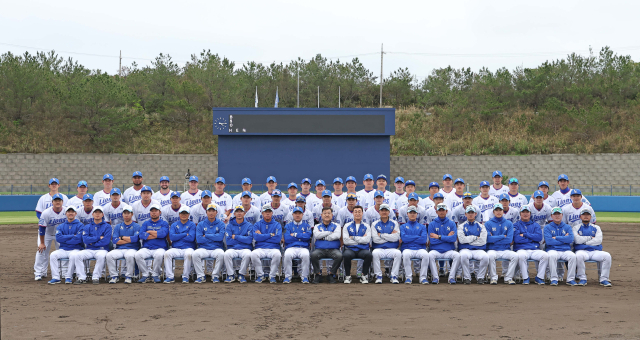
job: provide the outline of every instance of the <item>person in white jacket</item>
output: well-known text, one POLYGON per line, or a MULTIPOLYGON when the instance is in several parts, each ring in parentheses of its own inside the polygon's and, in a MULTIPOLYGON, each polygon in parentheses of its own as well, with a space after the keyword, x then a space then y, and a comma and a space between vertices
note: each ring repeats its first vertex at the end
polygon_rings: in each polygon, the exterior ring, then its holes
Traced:
POLYGON ((602 244, 603 236, 601 228, 597 225, 590 223, 592 218, 590 207, 586 206, 581 212, 580 217, 582 224, 572 226, 574 237, 574 247, 576 254, 576 258, 577 276, 579 280, 578 285, 586 286, 587 282, 587 278, 586 274, 585 261, 590 260, 597 261, 600 268, 600 275, 599 279, 600 285, 607 287, 613 286, 609 280, 609 276, 612 260, 611 254, 602 250, 602 244))
POLYGON ((382 284, 382 273, 380 263, 380 259, 393 259, 391 271, 391 283, 395 284, 399 283, 397 276, 400 268, 402 255, 400 250, 398 249, 400 237, 399 226, 397 222, 389 218, 391 211, 389 204, 382 204, 380 207, 380 219, 371 225, 373 249, 372 253, 373 257, 373 266, 376 277, 375 284, 382 284))
POLYGON ((329 207, 322 208, 322 222, 313 228, 313 235, 315 248, 311 254, 311 262, 314 269, 315 277, 313 283, 317 284, 322 282, 322 271, 320 265, 320 259, 327 258, 331 258, 333 262, 328 277, 329 283, 337 283, 334 277, 341 264, 343 255, 340 249, 341 244, 340 239, 342 234, 340 226, 332 221, 333 217, 333 210, 329 207))
POLYGON ((484 280, 489 262, 489 258, 486 252, 486 248, 487 232, 485 226, 475 220, 477 213, 476 206, 470 205, 466 207, 466 222, 457 225, 457 234, 459 247, 460 261, 463 273, 464 284, 471 284, 471 276, 469 264, 471 259, 480 261, 477 278, 477 284, 484 284, 484 280))
POLYGON ((360 276, 360 281, 363 285, 368 283, 368 276, 373 256, 369 249, 369 245, 371 240, 371 234, 369 225, 362 222, 364 212, 364 208, 358 205, 354 207, 353 212, 354 220, 346 224, 342 229, 344 248, 343 255, 345 274, 344 284, 351 284, 351 261, 355 258, 363 260, 363 275, 360 276))

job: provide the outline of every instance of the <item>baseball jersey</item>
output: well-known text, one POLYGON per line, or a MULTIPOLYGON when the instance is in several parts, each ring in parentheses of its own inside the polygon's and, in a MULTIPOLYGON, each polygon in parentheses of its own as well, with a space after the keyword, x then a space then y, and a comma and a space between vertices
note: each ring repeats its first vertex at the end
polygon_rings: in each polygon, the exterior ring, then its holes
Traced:
MULTIPOLYGON (((141 200, 141 191, 144 186, 141 186, 139 190, 137 190, 132 186, 125 190, 125 191, 122 196, 122 202, 132 205, 136 202, 141 200)), ((153 189, 152 191, 152 196, 153 194, 153 189)))
MULTIPOLYGON (((191 208, 192 207, 200 203, 201 203, 201 196, 202 192, 203 191, 199 190, 197 192, 193 194, 188 191, 183 192, 181 195, 181 204, 183 204, 191 208)), ((141 224, 140 222, 137 223, 141 224)))
POLYGON ((441 188, 439 191, 439 193, 443 194, 445 201, 452 195, 455 195, 455 188, 452 188, 451 191, 447 192, 443 189, 445 188, 441 188))
POLYGON ((336 195, 335 193, 332 193, 332 203, 340 208, 345 207, 346 205, 346 192, 344 192, 340 195, 336 195))
MULTIPOLYGON (((424 211, 426 211, 425 221, 426 219, 426 225, 428 226, 431 222, 437 218, 438 218, 437 211, 435 208, 436 207, 433 207, 424 211)), ((448 210, 447 213, 446 217, 450 219, 451 219, 452 215, 452 211, 448 210)))
POLYGON ((172 190, 168 190, 170 191, 166 194, 161 193, 161 191, 154 192, 151 198, 152 200, 156 200, 160 203, 161 207, 164 207, 168 205, 171 205, 171 196, 172 190))
POLYGON ((370 195, 371 193, 375 191, 375 190, 368 191, 364 189, 361 190, 357 192, 358 200, 361 204, 365 205, 361 205, 365 210, 375 205, 375 203, 372 199, 370 195))
MULTIPOLYGON (((398 223, 402 225, 402 224, 406 224, 409 220, 407 211, 409 206, 408 207, 408 204, 398 209, 398 223)), ((421 224, 425 224, 426 226, 426 210, 420 206, 417 207, 418 213, 417 211, 418 215, 416 221, 421 224)))
MULTIPOLYGON (((391 209, 395 212, 397 211, 397 208, 395 199, 394 194, 390 192, 385 190, 384 193, 383 204, 388 204, 391 209)), ((376 191, 372 191, 369 195, 371 203, 372 202, 374 202, 373 207, 375 204, 375 200, 374 196, 376 191)), ((372 225, 372 223, 364 222, 365 223, 372 225)))
MULTIPOLYGON (((255 194, 256 193, 251 193, 251 205, 259 209, 262 207, 260 197, 255 194)), ((240 193, 235 196, 234 197, 232 201, 233 206, 235 206, 242 205, 241 196, 242 193, 240 193)), ((254 224, 255 222, 251 223, 254 224)))
MULTIPOLYGON (((570 190, 566 192, 568 193, 564 194, 559 190, 550 195, 556 200, 556 206, 558 206, 562 208, 566 205, 568 204, 572 204, 572 201, 570 193, 572 191, 570 190)), ((582 202, 583 202, 590 206, 591 205, 589 201, 583 196, 582 197, 582 202)))
POLYGON ((551 211, 553 207, 543 201, 543 205, 539 211, 536 207, 534 203, 528 204, 531 212, 531 221, 538 223, 543 229, 545 225, 548 224, 551 218, 551 211))
POLYGON ((143 205, 142 200, 136 202, 132 205, 133 211, 133 216, 132 220, 140 225, 146 221, 151 219, 150 214, 150 208, 153 203, 158 204, 160 203, 152 199, 147 206, 143 205))
POLYGON ((590 223, 595 224, 596 222, 596 215, 592 207, 588 205, 583 202, 580 207, 576 208, 571 204, 566 205, 562 208, 563 218, 563 222, 573 227, 577 225, 581 225, 582 223, 580 217, 582 209, 588 209, 591 214, 591 218, 590 223))
MULTIPOLYGON (((39 198, 39 199, 37 203, 35 211, 40 214, 44 212, 48 208, 52 207, 52 196, 48 193, 43 195, 39 198)), ((62 195, 63 199, 63 207, 69 206, 68 205, 68 197, 64 194, 62 195)), ((53 233, 52 235, 56 234, 54 229, 53 233)))
MULTIPOLYGON (((473 199, 472 204, 480 209, 480 210, 479 214, 483 214, 488 210, 493 210, 494 205, 499 202, 497 197, 491 195, 490 194, 488 198, 484 198, 480 195, 473 199)), ((482 221, 486 221, 488 220, 483 217, 482 221)))
POLYGON ((493 184, 490 186, 489 195, 496 196, 496 197, 504 193, 506 194, 510 191, 509 190, 508 186, 504 185, 501 186, 500 189, 496 189, 493 184))
MULTIPOLYGON (((466 212, 466 207, 462 204, 456 207, 451 213, 451 220, 455 223, 459 225, 467 221, 466 212)), ((476 222, 481 223, 482 223, 483 219, 483 217, 481 213, 477 213, 479 214, 476 214, 476 222)), ((474 205, 476 209, 476 211, 481 211, 478 207, 474 205)))
MULTIPOLYGON (((313 226, 314 224, 314 216, 311 210, 307 209, 304 210, 303 215, 302 221, 306 222, 310 225, 308 226, 313 226)), ((294 221, 292 213, 288 213, 285 218, 285 222, 284 225, 286 225, 294 221)))
POLYGON ((67 221, 66 213, 64 207, 62 207, 60 212, 56 213, 53 209, 53 207, 48 207, 50 208, 45 209, 40 216, 38 223, 40 227, 46 227, 45 233, 50 236, 54 236, 56 231, 56 227, 61 224, 67 221))
POLYGON ((347 206, 340 208, 338 211, 338 215, 336 219, 336 224, 340 225, 342 227, 347 224, 353 221, 354 221, 353 212, 349 210, 347 206))
POLYGON ((272 202, 271 194, 268 191, 263 193, 259 196, 261 204, 264 206, 264 205, 269 204, 272 202))
POLYGON ((291 200, 288 196, 286 197, 281 198, 281 205, 283 205, 286 207, 287 211, 287 213, 290 212, 292 212, 296 205, 295 199, 293 200, 291 200))
POLYGON ((103 207, 108 204, 112 202, 111 201, 110 193, 103 190, 100 190, 94 194, 94 206, 99 206, 103 207))
POLYGON ((109 223, 114 227, 124 222, 123 216, 122 216, 124 205, 122 202, 119 202, 119 206, 113 207, 113 202, 104 207, 104 216, 105 221, 109 223))
MULTIPOLYGON (((317 223, 321 223, 322 219, 321 217, 323 208, 324 208, 322 204, 319 204, 314 207, 312 212, 314 217, 314 219, 317 223)), ((335 205, 332 204, 331 208, 332 210, 332 222, 337 223, 338 219, 338 214, 340 209, 335 205)))
POLYGON ((249 210, 245 213, 244 220, 248 222, 252 225, 253 225, 261 219, 261 214, 260 210, 256 207, 252 205, 251 205, 249 210))
MULTIPOLYGON (((279 208, 274 208, 272 203, 270 203, 271 206, 273 210, 272 215, 272 220, 273 220, 279 223, 284 227, 286 225, 285 220, 285 218, 289 213, 288 207, 281 204, 277 207, 279 208)), ((262 219, 262 214, 260 214, 260 219, 262 219)), ((314 224, 310 224, 311 227, 314 224)))
MULTIPOLYGON (((92 210, 86 211, 84 207, 80 207, 77 212, 77 216, 76 217, 83 225, 87 225, 93 221, 92 210)), ((105 222, 106 220, 106 213, 105 215, 105 222)))
POLYGON ((313 210, 317 205, 321 205, 322 203, 322 198, 318 198, 317 195, 313 194, 314 195, 310 195, 307 197, 306 206, 307 207, 311 210, 313 210))
POLYGON ((222 214, 226 215, 228 210, 233 210, 233 205, 231 196, 229 194, 225 193, 219 196, 217 194, 213 193, 212 202, 213 203, 217 205, 219 209, 218 212, 218 216, 222 214))
POLYGON ((426 210, 435 206, 435 203, 430 196, 427 197, 419 201, 419 205, 425 209, 426 210))
POLYGON ((82 197, 74 196, 68 200, 65 206, 67 207, 71 206, 79 208, 82 208, 83 206, 83 202, 82 197))
POLYGON ((167 224, 172 225, 176 222, 180 220, 179 216, 179 212, 180 208, 184 205, 181 204, 179 208, 175 210, 173 209, 171 205, 163 206, 161 209, 161 219, 166 220, 167 224))
POLYGON ((457 207, 463 205, 463 196, 461 195, 456 195, 458 194, 454 191, 451 195, 450 194, 447 200, 446 198, 444 203, 448 205, 449 209, 449 211, 453 212, 457 207))
MULTIPOLYGON (((509 211, 505 211, 503 217, 507 220, 512 221, 510 222, 515 223, 520 220, 520 210, 515 208, 510 207, 509 211)), ((483 217, 483 221, 488 221, 492 218, 495 217, 492 209, 489 210, 485 211, 483 217)))
POLYGON ((513 208, 517 208, 519 210, 522 206, 527 205, 528 205, 528 203, 525 196, 519 193, 515 196, 514 196, 509 193, 510 199, 509 207, 513 208))
MULTIPOLYGON (((552 208, 556 206, 557 206, 557 204, 556 200, 553 196, 549 195, 547 195, 547 197, 543 202, 547 204, 552 208)), ((534 197, 532 196, 529 201, 529 205, 532 205, 534 202, 534 197)))
MULTIPOLYGON (((375 206, 372 206, 366 211, 365 212, 363 216, 363 223, 370 225, 372 225, 376 222, 380 220, 380 216, 378 211, 375 206)), ((397 219, 394 213, 391 212, 389 216, 391 220, 397 222, 397 219)))
POLYGON ((394 201, 396 205, 396 209, 398 209, 401 207, 399 206, 398 205, 398 199, 403 196, 407 197, 406 196, 406 192, 401 194, 399 194, 395 192, 392 193, 393 201, 394 201))

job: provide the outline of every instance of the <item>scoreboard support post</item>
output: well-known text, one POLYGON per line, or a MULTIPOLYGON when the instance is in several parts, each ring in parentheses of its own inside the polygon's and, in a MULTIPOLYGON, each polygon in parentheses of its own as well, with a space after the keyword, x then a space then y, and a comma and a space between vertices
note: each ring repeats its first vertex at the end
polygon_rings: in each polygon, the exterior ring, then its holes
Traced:
POLYGON ((228 184, 239 184, 244 177, 250 177, 253 183, 264 183, 267 177, 272 175, 276 177, 281 188, 286 184, 292 182, 299 184, 302 178, 308 177, 314 182, 322 178, 326 183, 328 188, 332 188, 332 179, 338 177, 355 176, 360 185, 365 174, 370 173, 374 175, 383 174, 389 176, 390 168, 390 136, 395 134, 395 109, 320 109, 246 108, 213 108, 213 134, 218 136, 218 174, 226 179, 228 184))

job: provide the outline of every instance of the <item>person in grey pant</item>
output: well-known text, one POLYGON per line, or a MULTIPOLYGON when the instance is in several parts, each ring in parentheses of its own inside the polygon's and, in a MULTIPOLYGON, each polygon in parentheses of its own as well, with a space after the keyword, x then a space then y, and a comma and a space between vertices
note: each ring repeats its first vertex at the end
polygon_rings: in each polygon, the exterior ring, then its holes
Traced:
POLYGON ((337 283, 334 277, 342 262, 342 253, 340 250, 341 227, 335 223, 332 222, 333 212, 329 206, 322 209, 321 218, 322 222, 314 227, 313 234, 315 249, 311 254, 311 262, 315 273, 317 274, 314 279, 313 283, 316 284, 323 282, 320 264, 320 259, 325 258, 331 258, 333 263, 328 277, 329 283, 337 283))

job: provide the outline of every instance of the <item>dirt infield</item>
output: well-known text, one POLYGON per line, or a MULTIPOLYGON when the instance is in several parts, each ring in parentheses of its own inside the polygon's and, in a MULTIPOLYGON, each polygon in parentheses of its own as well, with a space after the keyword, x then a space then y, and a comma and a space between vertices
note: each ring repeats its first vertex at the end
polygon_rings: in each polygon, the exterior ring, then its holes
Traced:
POLYGON ((598 285, 595 270, 588 270, 589 284, 585 287, 521 285, 514 286, 464 285, 368 285, 355 284, 348 285, 250 284, 150 284, 50 285, 32 280, 37 227, 33 225, 0 226, 1 282, 1 339, 32 338, 67 338, 90 339, 152 338, 299 339, 332 339, 353 338, 370 339, 403 338, 458 338, 466 336, 485 338, 640 338, 640 268, 637 246, 640 239, 640 227, 636 224, 601 224, 605 237, 604 248, 614 256, 611 277, 614 287, 606 289, 598 285))

